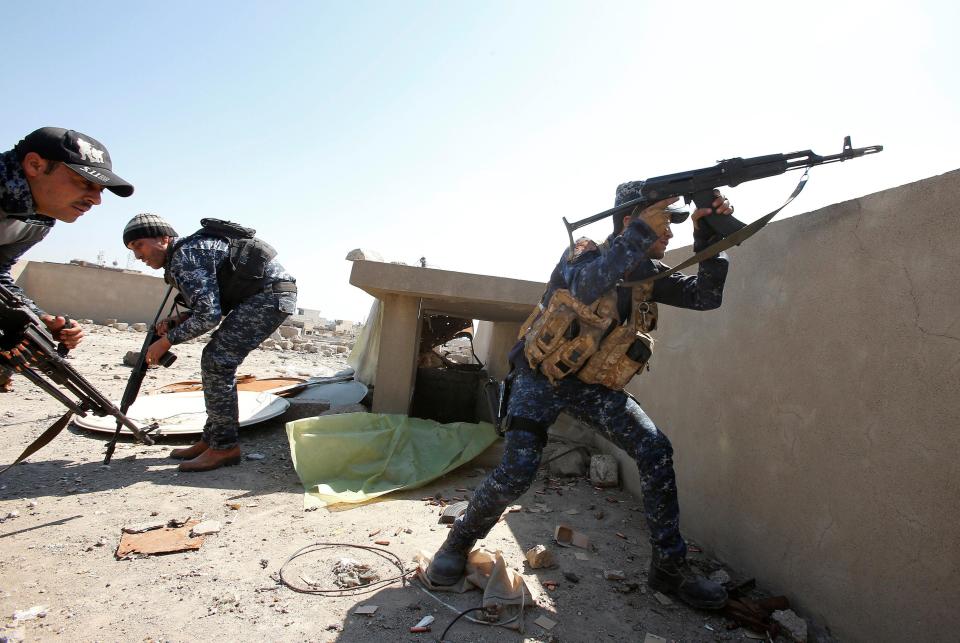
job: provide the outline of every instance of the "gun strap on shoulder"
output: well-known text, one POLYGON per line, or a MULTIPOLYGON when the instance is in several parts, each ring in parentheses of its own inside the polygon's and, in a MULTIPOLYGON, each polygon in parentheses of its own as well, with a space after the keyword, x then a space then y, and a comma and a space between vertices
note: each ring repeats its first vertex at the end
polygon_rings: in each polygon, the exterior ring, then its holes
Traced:
POLYGON ((727 237, 713 244, 676 266, 665 270, 645 279, 620 283, 619 286, 634 286, 658 280, 692 265, 713 257, 734 245, 738 245, 753 235, 767 224, 771 220, 785 207, 790 204, 805 187, 809 174, 809 167, 804 173, 794 190, 787 200, 778 208, 727 237))
POLYGON ((0 469, 0 474, 2 474, 15 465, 19 463, 49 443, 68 425, 73 413, 72 411, 68 411, 29 445, 25 449, 15 461, 9 465, 0 469))

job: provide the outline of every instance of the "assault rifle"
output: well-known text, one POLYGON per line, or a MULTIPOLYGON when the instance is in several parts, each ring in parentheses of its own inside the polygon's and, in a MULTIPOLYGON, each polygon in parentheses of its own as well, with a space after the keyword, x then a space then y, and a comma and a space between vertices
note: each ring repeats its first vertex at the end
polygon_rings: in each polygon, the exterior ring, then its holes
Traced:
POLYGON ((46 326, 20 298, 0 284, 0 352, 0 364, 21 374, 67 407, 69 411, 26 448, 13 464, 0 469, 1 473, 28 457, 48 443, 65 428, 73 414, 84 416, 91 412, 99 416, 111 415, 130 430, 138 441, 151 446, 153 442, 148 433, 156 428, 156 424, 141 428, 124 415, 117 407, 69 364, 65 360, 68 350, 62 343, 58 346, 46 326), (59 389, 63 388, 76 399, 59 389))
MULTIPOLYGON (((173 289, 172 286, 168 286, 165 296, 152 323, 148 328, 138 359, 128 380, 120 403, 120 413, 125 414, 138 396, 142 383, 147 371, 146 357, 148 349, 159 337, 155 329, 173 289)), ((104 464, 109 464, 115 449, 118 438, 124 425, 118 417, 115 433, 107 445, 104 464)), ((174 363, 178 356, 169 351, 158 359, 160 365, 168 367, 174 363)))
MULTIPOLYGON (((784 154, 776 154, 747 158, 738 157, 719 161, 715 166, 656 177, 645 180, 640 190, 641 196, 610 209, 573 223, 563 219, 570 241, 571 253, 574 246, 572 234, 574 230, 599 220, 616 215, 624 215, 638 205, 647 204, 674 197, 683 197, 686 204, 693 202, 697 208, 711 208, 715 198, 714 189, 725 186, 733 187, 745 182, 779 175, 788 171, 857 158, 882 151, 884 146, 871 146, 853 149, 850 136, 845 136, 842 153, 822 157, 808 150, 784 154)), ((714 213, 700 219, 701 224, 705 224, 716 233, 725 238, 736 233, 747 225, 733 217, 714 213)))

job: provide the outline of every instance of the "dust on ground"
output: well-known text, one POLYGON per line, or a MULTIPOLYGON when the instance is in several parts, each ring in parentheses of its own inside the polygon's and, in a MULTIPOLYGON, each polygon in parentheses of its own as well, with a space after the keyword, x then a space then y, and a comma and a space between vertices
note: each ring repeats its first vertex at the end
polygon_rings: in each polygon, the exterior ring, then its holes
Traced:
MULTIPOLYGON (((266 458, 206 473, 179 473, 168 451, 190 440, 163 438, 153 447, 122 440, 109 467, 101 466, 107 436, 71 428, 0 479, 0 640, 187 641, 226 638, 233 641, 436 641, 458 611, 479 605, 480 593, 427 595, 416 581, 398 582, 363 595, 335 596, 297 593, 277 582, 278 569, 297 550, 316 542, 370 545, 381 539, 409 570, 418 551, 434 552, 446 536, 446 527, 437 523, 441 507, 425 499, 467 497, 497 459, 488 457, 468 464, 426 486, 390 495, 380 501, 340 511, 304 511, 302 488, 292 466, 283 417, 241 430, 241 448, 266 458), (113 557, 124 525, 187 517, 218 521, 222 527, 198 551, 118 561, 113 557), (435 617, 431 633, 413 634, 408 630, 427 614, 435 617), (13 613, 43 606, 44 617, 15 621, 13 613), (372 617, 353 614, 360 605, 378 605, 372 617)), ((744 640, 744 630, 726 630, 726 619, 674 603, 664 605, 645 585, 650 550, 639 500, 624 490, 596 490, 585 478, 551 479, 544 469, 531 489, 517 501, 524 509, 507 515, 481 544, 491 550, 501 550, 508 565, 522 573, 536 604, 526 612, 524 634, 458 620, 446 637, 447 641, 643 641, 646 632, 678 641, 744 640), (561 522, 589 536, 592 549, 560 548, 552 543, 554 527, 561 522), (538 544, 550 546, 559 564, 555 569, 529 569, 522 552, 538 544), (532 622, 542 615, 557 623, 549 632, 532 622), (622 570, 624 580, 605 580, 604 570, 622 570)), ((0 395, 0 463, 10 463, 29 442, 64 412, 63 406, 18 376, 15 393, 0 395)), ((126 350, 139 350, 144 334, 89 325, 87 338, 69 362, 112 400, 120 397, 131 369, 121 363, 126 350)), ((345 367, 345 356, 256 349, 238 371, 259 376, 329 374, 345 367)), ((400 574, 387 560, 363 550, 338 545, 295 560, 289 567, 295 583, 307 578, 323 584, 336 560, 349 556, 370 563, 383 578, 400 574)), ((178 360, 171 369, 150 369, 143 390, 199 376, 201 342, 177 346, 178 360)), ((548 455, 568 447, 552 443, 548 455)))

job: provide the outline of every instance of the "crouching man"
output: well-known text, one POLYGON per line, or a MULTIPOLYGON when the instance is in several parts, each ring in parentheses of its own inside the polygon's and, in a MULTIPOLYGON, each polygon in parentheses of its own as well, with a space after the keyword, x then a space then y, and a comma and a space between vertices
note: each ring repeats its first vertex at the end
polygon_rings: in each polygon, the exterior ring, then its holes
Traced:
MULTIPOLYGON (((679 509, 671 443, 623 386, 645 369, 652 356, 653 341, 649 334, 657 324, 657 303, 704 312, 720 306, 729 261, 724 253, 701 262, 696 277, 674 272, 660 261, 672 236, 670 224, 682 222, 689 214, 668 208, 674 199, 651 203, 642 202, 629 212, 613 216, 614 231, 601 245, 582 238, 572 252, 566 251, 553 271, 541 303, 531 314, 510 354, 512 385, 508 406, 505 451, 500 465, 478 486, 464 515, 456 521, 425 574, 434 585, 453 585, 462 574, 469 550, 494 527, 505 508, 528 489, 535 477, 548 436, 547 430, 563 410, 595 429, 631 456, 638 466, 652 551, 648 584, 657 591, 674 594, 689 605, 704 609, 721 609, 728 599, 723 587, 695 573, 686 562, 687 547, 679 528, 679 509)), ((716 238, 699 220, 712 212, 708 207, 694 212, 694 251, 703 250, 716 238)), ((616 206, 641 197, 642 182, 631 182, 618 186, 616 206)), ((717 192, 713 206, 720 215, 729 215, 734 208, 717 192)))
POLYGON ((162 336, 148 348, 146 364, 155 364, 172 346, 197 337, 216 328, 201 355, 202 381, 207 418, 202 439, 190 447, 172 450, 170 457, 186 461, 178 465, 181 471, 205 471, 240 463, 241 451, 238 445, 239 411, 235 378, 238 367, 249 353, 271 335, 296 308, 296 282, 274 258, 276 254, 272 247, 254 236, 255 231, 224 221, 204 218, 200 231, 181 239, 169 223, 157 215, 139 214, 130 220, 123 232, 123 244, 151 268, 164 270, 165 282, 176 287, 190 312, 175 319, 169 318, 158 323, 157 332, 162 336))

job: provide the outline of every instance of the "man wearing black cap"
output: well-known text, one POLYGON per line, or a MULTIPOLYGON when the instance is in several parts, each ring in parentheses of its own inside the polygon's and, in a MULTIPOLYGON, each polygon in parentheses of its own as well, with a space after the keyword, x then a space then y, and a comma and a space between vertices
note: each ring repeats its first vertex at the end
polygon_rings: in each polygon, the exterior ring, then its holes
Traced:
MULTIPOLYGON (((671 443, 623 388, 651 359, 658 303, 702 311, 719 307, 729 261, 724 253, 700 263, 697 277, 674 272, 654 282, 644 279, 671 270, 660 261, 672 236, 669 224, 682 222, 689 214, 670 207, 676 198, 652 204, 642 202, 628 213, 614 217, 614 231, 602 245, 582 238, 561 259, 552 274, 540 305, 531 313, 510 356, 512 371, 506 422, 505 451, 500 465, 478 486, 464 515, 456 521, 425 574, 436 585, 452 585, 461 577, 469 550, 495 526, 505 508, 529 488, 535 477, 550 426, 563 410, 600 432, 632 457, 638 465, 652 552, 648 584, 658 591, 674 594, 693 607, 718 610, 727 602, 725 588, 692 571, 686 562, 686 545, 679 531, 679 513, 671 443)), ((693 213, 695 251, 705 249, 712 239, 699 220, 712 211, 706 207, 693 213)), ((640 198, 641 182, 618 185, 615 206, 640 198)), ((729 215, 733 209, 718 191, 713 206, 719 214, 729 215)))
POLYGON ((216 328, 202 353, 201 374, 207 418, 202 439, 190 447, 171 450, 170 457, 184 461, 178 469, 189 472, 206 471, 240 463, 241 452, 238 442, 239 414, 235 372, 247 355, 273 333, 296 308, 296 282, 274 258, 276 251, 252 235, 254 231, 226 222, 204 218, 201 230, 181 240, 169 222, 154 214, 139 214, 130 220, 123 232, 123 244, 151 268, 164 270, 167 283, 176 287, 190 309, 190 314, 160 322, 156 331, 162 336, 147 349, 146 362, 154 365, 174 345, 197 337, 216 328))
MULTIPOLYGON (((122 198, 133 194, 133 186, 113 173, 110 156, 105 147, 95 139, 84 134, 62 128, 44 127, 29 134, 11 150, 0 154, 0 284, 17 294, 44 322, 53 335, 69 348, 75 347, 83 337, 82 327, 74 323, 70 328, 64 328, 66 319, 45 314, 15 285, 11 273, 12 267, 27 250, 39 242, 49 233, 56 221, 72 223, 100 202, 102 190, 106 188, 122 198)), ((0 367, 0 392, 11 390, 9 372, 0 367)))

